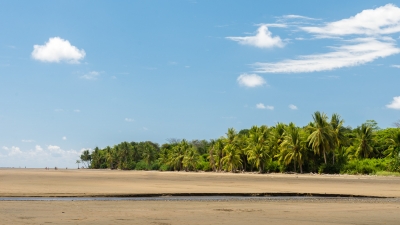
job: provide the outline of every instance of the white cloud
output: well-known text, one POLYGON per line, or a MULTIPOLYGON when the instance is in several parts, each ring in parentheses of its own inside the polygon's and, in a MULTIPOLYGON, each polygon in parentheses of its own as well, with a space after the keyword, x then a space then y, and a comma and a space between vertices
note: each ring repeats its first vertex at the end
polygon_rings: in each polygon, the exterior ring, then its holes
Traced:
POLYGON ((125 121, 128 122, 134 122, 134 119, 129 118, 125 118, 125 121))
POLYGON ((298 19, 313 20, 317 20, 317 19, 309 17, 299 15, 295 15, 291 14, 293 15, 286 15, 282 16, 282 18, 289 19, 298 19))
POLYGON ((57 62, 77 63, 84 58, 86 54, 83 49, 80 50, 76 47, 71 45, 70 42, 59 37, 48 38, 50 40, 44 44, 46 45, 33 45, 34 49, 31 54, 34 59, 45 62, 57 62))
POLYGON ((36 145, 33 149, 27 150, 23 150, 18 147, 10 147, 3 146, 0 150, 0 165, 7 167, 27 166, 28 167, 41 167, 43 168, 47 166, 67 167, 76 167, 75 163, 82 153, 86 148, 82 149, 79 151, 71 149, 72 150, 65 150, 60 147, 56 145, 49 145, 45 148, 43 148, 39 145, 36 145))
POLYGON ((84 76, 79 77, 82 79, 93 80, 97 80, 97 78, 100 74, 100 73, 96 71, 92 71, 88 73, 83 75, 84 76))
POLYGON ((264 25, 268 27, 272 27, 285 28, 287 27, 287 24, 277 23, 270 23, 266 24, 260 24, 260 26, 264 25))
POLYGON ((393 109, 399 109, 400 111, 400 96, 396 96, 398 97, 393 97, 393 101, 389 104, 385 106, 388 108, 393 109))
POLYGON ((391 67, 398 68, 400 68, 400 65, 391 65, 391 67))
POLYGON ((78 109, 75 109, 74 111, 75 113, 79 113, 82 112, 78 109))
POLYGON ((2 149, 6 151, 7 151, 7 155, 5 156, 12 156, 17 155, 22 153, 22 152, 19 147, 11 146, 13 147, 9 148, 5 146, 3 146, 2 149))
POLYGON ((274 108, 274 106, 265 105, 262 103, 258 103, 257 105, 256 103, 256 108, 260 109, 264 109, 273 110, 274 108))
POLYGON ((255 63, 255 71, 261 73, 288 73, 311 72, 331 70, 346 67, 355 66, 371 62, 379 58, 383 58, 391 55, 400 53, 400 49, 395 46, 395 42, 389 38, 384 38, 380 40, 373 38, 357 38, 349 42, 356 42, 353 44, 343 45, 339 47, 330 47, 336 51, 334 51, 327 53, 301 56, 296 59, 289 59, 274 63, 255 63))
POLYGON ((300 27, 305 31, 316 34, 330 35, 339 36, 343 35, 360 34, 368 35, 391 34, 395 33, 400 32, 400 8, 399 8, 392 4, 389 4, 373 9, 364 10, 352 17, 329 23, 322 27, 300 27))
POLYGON ((255 36, 237 37, 227 37, 227 40, 228 39, 239 42, 240 44, 254 46, 260 48, 284 47, 284 43, 282 41, 279 36, 277 36, 273 37, 271 32, 268 29, 267 25, 264 24, 259 27, 255 36))
POLYGON ((67 140, 67 138, 68 137, 64 136, 63 135, 62 140, 67 140))
POLYGON ((266 84, 266 81, 260 76, 256 74, 248 74, 244 73, 246 74, 242 74, 237 78, 237 82, 242 86, 251 87, 255 87, 262 86, 266 84))
POLYGON ((24 140, 26 139, 20 141, 27 143, 36 142, 33 140, 24 140))
POLYGON ((291 103, 288 107, 292 110, 297 110, 298 109, 297 106, 296 106, 292 104, 291 103))

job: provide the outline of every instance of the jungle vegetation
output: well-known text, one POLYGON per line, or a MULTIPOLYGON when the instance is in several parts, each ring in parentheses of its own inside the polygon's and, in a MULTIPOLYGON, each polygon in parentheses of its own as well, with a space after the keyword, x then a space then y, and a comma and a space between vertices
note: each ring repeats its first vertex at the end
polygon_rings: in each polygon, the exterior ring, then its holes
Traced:
POLYGON ((267 172, 324 173, 375 174, 384 171, 389 172, 400 172, 400 123, 395 123, 396 128, 380 129, 374 120, 368 120, 356 128, 346 127, 343 120, 337 113, 329 117, 324 113, 316 111, 312 116, 312 120, 307 126, 299 127, 293 123, 286 124, 278 123, 271 127, 263 125, 237 131, 230 127, 225 136, 210 140, 201 140, 169 139, 167 143, 160 145, 151 141, 139 142, 123 142, 112 147, 108 146, 102 149, 97 146, 92 152, 85 150, 77 162, 93 169, 148 170, 173 171, 202 171, 225 172, 254 172, 263 173, 267 172))

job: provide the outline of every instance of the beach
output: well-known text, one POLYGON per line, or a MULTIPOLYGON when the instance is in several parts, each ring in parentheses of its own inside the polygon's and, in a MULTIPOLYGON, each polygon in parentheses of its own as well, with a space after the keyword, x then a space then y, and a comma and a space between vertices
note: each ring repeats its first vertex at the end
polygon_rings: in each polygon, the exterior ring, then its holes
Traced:
POLYGON ((398 224, 400 217, 400 178, 394 177, 300 174, 248 174, 140 171, 90 170, 0 169, 0 197, 63 197, 110 197, 143 196, 154 194, 165 197, 161 199, 134 201, 127 200, 107 201, 1 201, 0 208, 1 224, 43 224, 47 223, 64 224, 219 224, 358 224, 398 224), (299 198, 293 197, 279 198, 235 199, 203 199, 183 198, 178 200, 168 197, 172 195, 221 195, 233 194, 277 194, 286 195, 305 194, 311 197, 299 198), (346 197, 330 198, 312 197, 318 195, 336 195, 363 196, 359 198, 346 197))

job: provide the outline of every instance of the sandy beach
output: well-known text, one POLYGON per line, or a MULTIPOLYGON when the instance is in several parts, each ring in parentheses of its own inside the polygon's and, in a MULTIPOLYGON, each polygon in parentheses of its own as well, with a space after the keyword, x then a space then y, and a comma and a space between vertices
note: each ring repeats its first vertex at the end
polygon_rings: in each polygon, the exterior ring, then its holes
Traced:
POLYGON ((156 201, 149 200, 143 201, 0 201, 0 224, 43 224, 47 223, 64 224, 217 224, 381 224, 398 224, 400 217, 400 178, 396 177, 320 175, 302 174, 263 174, 197 173, 175 172, 87 170, 6 169, 0 169, 0 197, 57 197, 78 196, 82 197, 105 196, 120 196, 140 194, 209 193, 303 193, 374 196, 392 198, 373 199, 344 198, 334 199, 314 199, 240 200, 200 200, 156 201))

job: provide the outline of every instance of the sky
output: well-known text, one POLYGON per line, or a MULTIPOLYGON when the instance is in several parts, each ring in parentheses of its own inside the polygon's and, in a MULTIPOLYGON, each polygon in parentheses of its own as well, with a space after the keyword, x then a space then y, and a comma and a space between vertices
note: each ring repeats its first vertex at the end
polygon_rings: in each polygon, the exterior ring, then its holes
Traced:
POLYGON ((116 145, 123 141, 151 141, 163 144, 170 138, 185 139, 210 139, 222 137, 231 126, 238 131, 256 125, 274 126, 278 122, 293 122, 299 126, 306 126, 316 110, 327 114, 338 113, 345 121, 346 126, 356 127, 370 119, 376 120, 381 128, 391 127, 400 117, 400 1, 309 1, 272 1, 184 0, 162 1, 72 1, 50 1, 0 1, 0 167, 76 167, 75 162, 83 150, 116 145))

